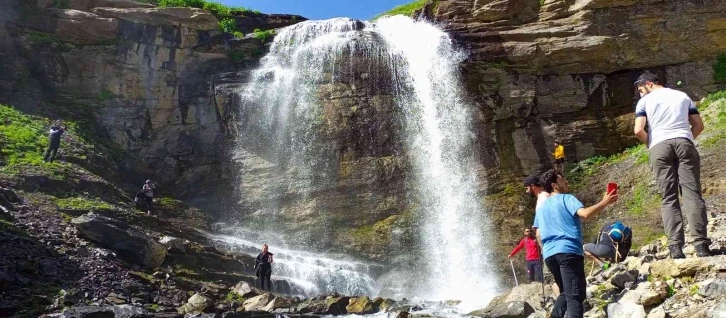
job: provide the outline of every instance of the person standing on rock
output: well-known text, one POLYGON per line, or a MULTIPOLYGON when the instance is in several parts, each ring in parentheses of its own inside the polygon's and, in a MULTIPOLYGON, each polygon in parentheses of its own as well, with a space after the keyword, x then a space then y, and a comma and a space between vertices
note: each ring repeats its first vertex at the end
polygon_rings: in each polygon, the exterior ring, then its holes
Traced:
POLYGON ((271 291, 271 264, 273 261, 273 253, 269 252, 267 244, 263 244, 262 248, 262 252, 257 256, 255 263, 256 275, 260 281, 260 289, 265 290, 265 286, 267 286, 267 291, 271 291))
POLYGON ((49 145, 45 153, 44 158, 44 162, 53 162, 56 156, 60 146, 61 138, 64 133, 66 129, 61 120, 57 120, 51 127, 49 133, 49 145))
POLYGON ((524 184, 526 191, 526 193, 532 196, 537 198, 536 207, 536 211, 540 207, 545 200, 549 197, 549 193, 546 191, 544 189, 539 178, 539 177, 531 175, 524 179, 524 184))
POLYGON ((534 226, 537 238, 543 248, 543 255, 545 263, 555 279, 555 283, 561 292, 554 305, 551 317, 555 318, 566 317, 583 317, 584 313, 583 303, 586 296, 586 278, 584 268, 584 259, 581 220, 593 217, 602 211, 607 206, 617 201, 618 195, 614 193, 606 193, 600 202, 590 207, 586 207, 574 196, 568 193, 568 182, 560 172, 553 169, 544 173, 541 178, 544 189, 550 193, 549 197, 542 205, 535 215, 534 226))
POLYGON ((564 147, 561 143, 560 141, 555 141, 554 144, 554 151, 553 155, 555 159, 554 164, 554 169, 564 174, 564 170, 565 154, 564 147))
POLYGON ((526 250, 526 266, 530 282, 538 281, 542 281, 540 257, 538 245, 532 230, 528 228, 524 230, 524 237, 508 256, 511 259, 515 255, 523 248, 526 250))
POLYGON ((142 191, 145 196, 144 200, 145 200, 146 205, 147 209, 147 215, 151 215, 152 211, 153 202, 153 198, 155 186, 152 182, 151 180, 146 180, 146 181, 142 188, 142 191))
POLYGON ((669 256, 674 259, 685 258, 682 248, 684 244, 683 215, 680 207, 679 192, 682 198, 690 233, 693 238, 696 255, 700 257, 707 257, 711 255, 707 233, 707 216, 705 203, 703 199, 700 178, 700 156, 694 144, 694 139, 705 130, 703 121, 693 102, 685 93, 664 87, 657 75, 645 71, 634 83, 641 97, 636 106, 634 132, 638 139, 649 148, 649 162, 662 198, 661 212, 665 231, 668 237, 669 256))

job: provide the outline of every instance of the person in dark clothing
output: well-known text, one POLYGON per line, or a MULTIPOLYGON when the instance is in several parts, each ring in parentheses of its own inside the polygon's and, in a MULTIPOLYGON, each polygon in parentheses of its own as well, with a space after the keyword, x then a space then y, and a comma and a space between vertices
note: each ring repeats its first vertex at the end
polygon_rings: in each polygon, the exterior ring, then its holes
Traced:
POLYGON ((602 228, 594 243, 588 243, 583 246, 585 256, 592 260, 605 269, 609 268, 610 262, 618 263, 624 261, 628 254, 632 243, 632 235, 629 229, 624 237, 614 238, 609 234, 613 228, 615 222, 607 222, 602 228))
POLYGON ((153 198, 155 186, 151 180, 147 180, 143 186, 141 191, 137 192, 134 201, 137 202, 141 199, 146 205, 147 211, 147 215, 151 215, 153 204, 153 198))
POLYGON ((48 148, 45 153, 44 158, 44 162, 53 162, 55 159, 60 146, 61 138, 66 129, 67 128, 61 124, 63 123, 59 120, 51 126, 49 133, 49 144, 48 148))
POLYGON ((267 291, 271 291, 271 264, 273 261, 273 253, 268 252, 268 245, 264 244, 262 248, 262 252, 258 255, 255 262, 256 274, 260 281, 260 289, 265 290, 265 286, 267 286, 267 291))
POLYGON ((507 257, 511 258, 519 252, 523 247, 526 251, 526 266, 530 282, 538 281, 542 281, 542 275, 538 244, 533 233, 530 229, 525 229, 524 233, 525 237, 520 242, 507 257))

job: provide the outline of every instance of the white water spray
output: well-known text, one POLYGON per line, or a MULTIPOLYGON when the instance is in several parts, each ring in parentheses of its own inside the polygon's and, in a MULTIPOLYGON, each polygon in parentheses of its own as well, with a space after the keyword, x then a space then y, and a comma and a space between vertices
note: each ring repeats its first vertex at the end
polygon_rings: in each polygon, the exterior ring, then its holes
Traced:
MULTIPOLYGON (((407 279, 418 279, 413 290, 404 290, 403 295, 433 300, 462 299, 461 310, 468 310, 487 303, 497 291, 496 275, 488 266, 489 241, 485 235, 489 230, 481 200, 477 193, 479 185, 476 177, 479 167, 474 156, 470 108, 464 100, 457 68, 466 55, 454 47, 452 39, 443 31, 426 22, 415 22, 409 18, 397 16, 381 19, 374 24, 347 19, 303 22, 284 29, 275 38, 268 55, 263 58, 261 67, 253 73, 250 83, 241 95, 243 117, 247 118, 239 149, 241 163, 265 170, 251 178, 243 178, 241 188, 243 196, 267 194, 251 209, 254 215, 268 218, 294 211, 285 211, 280 202, 294 193, 303 201, 315 201, 307 196, 315 191, 316 180, 325 180, 329 169, 325 146, 319 141, 316 127, 326 101, 319 98, 318 86, 335 82, 352 63, 346 60, 362 55, 384 66, 375 68, 388 73, 404 128, 400 131, 411 166, 411 206, 417 207, 416 217, 421 225, 422 251, 399 251, 417 255, 420 262, 408 268, 395 270, 411 275, 391 275, 400 283, 407 279)), ((292 278, 318 282, 309 271, 292 278)), ((326 211, 309 211, 322 214, 326 211)))

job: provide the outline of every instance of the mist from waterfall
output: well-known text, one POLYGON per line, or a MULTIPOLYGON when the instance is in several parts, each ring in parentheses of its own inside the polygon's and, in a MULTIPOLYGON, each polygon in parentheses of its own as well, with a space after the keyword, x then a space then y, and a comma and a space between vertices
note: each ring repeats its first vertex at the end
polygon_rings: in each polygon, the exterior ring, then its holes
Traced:
MULTIPOLYGON (((421 250, 399 251, 417 256, 410 266, 391 270, 397 275, 382 275, 376 284, 356 277, 356 284, 370 284, 370 295, 380 292, 382 286, 403 285, 411 287, 395 296, 416 297, 432 300, 462 299, 462 307, 469 309, 487 302, 497 292, 498 282, 487 255, 492 241, 486 238, 489 229, 481 196, 477 195, 480 180, 476 178, 479 169, 474 149, 475 135, 471 129, 471 108, 464 99, 457 67, 467 54, 456 48, 451 38, 435 25, 401 16, 381 18, 373 24, 344 18, 321 21, 305 21, 281 30, 241 95, 242 111, 237 159, 243 165, 258 172, 252 177, 241 176, 241 195, 259 198, 256 203, 245 206, 252 216, 265 219, 269 223, 282 222, 286 213, 326 214, 315 207, 314 193, 331 181, 336 158, 329 147, 319 140, 320 120, 324 110, 318 89, 320 85, 335 82, 345 74, 355 56, 365 56, 383 66, 372 71, 387 72, 399 112, 402 130, 394 133, 401 135, 410 167, 407 195, 419 228, 421 250), (284 204, 294 195, 303 205, 310 201, 310 210, 287 212, 284 204)), ((293 279, 318 283, 315 271, 290 271, 293 279)), ((345 281, 337 281, 320 291, 351 289, 345 281)), ((275 231, 258 224, 251 227, 264 231, 275 231)))

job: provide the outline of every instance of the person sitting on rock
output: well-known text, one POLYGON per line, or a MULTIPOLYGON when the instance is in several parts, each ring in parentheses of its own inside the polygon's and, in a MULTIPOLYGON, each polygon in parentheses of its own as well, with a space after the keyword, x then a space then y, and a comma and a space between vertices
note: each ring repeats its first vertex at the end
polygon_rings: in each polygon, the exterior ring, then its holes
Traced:
POLYGON ((260 281, 260 289, 265 290, 265 286, 267 286, 267 291, 271 291, 271 264, 273 261, 273 253, 269 252, 267 244, 263 244, 262 248, 262 252, 258 255, 255 261, 256 275, 260 281))
POLYGON ((540 178, 545 189, 550 195, 537 212, 535 216, 534 226, 538 240, 543 248, 544 261, 554 278, 557 286, 561 292, 554 305, 551 317, 555 318, 566 317, 583 317, 584 313, 583 303, 586 296, 586 280, 584 268, 584 255, 583 251, 581 219, 587 219, 595 216, 618 199, 618 195, 614 192, 605 194, 602 200, 594 206, 586 207, 574 196, 568 193, 568 182, 560 172, 553 169, 544 173, 540 178))
POLYGON ((611 262, 618 263, 625 260, 631 247, 632 241, 632 233, 631 229, 620 222, 607 222, 602 228, 594 243, 588 243, 583 246, 585 256, 592 260, 604 269, 608 268, 611 262))
POLYGON ((151 215, 152 211, 153 202, 153 198, 155 186, 152 182, 151 180, 146 180, 146 181, 142 188, 141 193, 143 193, 147 209, 147 215, 151 215))
POLYGON ((61 138, 66 129, 61 120, 57 120, 51 127, 49 133, 49 145, 45 153, 44 158, 44 162, 53 162, 56 157, 58 151, 60 146, 61 138))
POLYGON ((530 282, 538 281, 542 281, 541 266, 539 255, 539 249, 533 231, 528 228, 524 230, 524 237, 508 256, 508 258, 512 258, 516 254, 524 247, 526 251, 526 266, 530 282))

